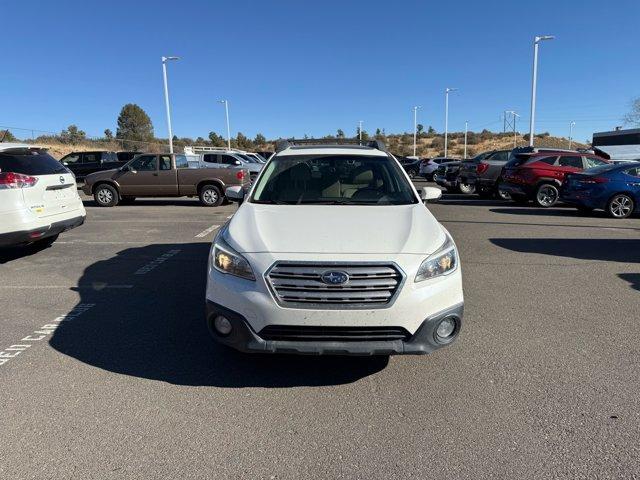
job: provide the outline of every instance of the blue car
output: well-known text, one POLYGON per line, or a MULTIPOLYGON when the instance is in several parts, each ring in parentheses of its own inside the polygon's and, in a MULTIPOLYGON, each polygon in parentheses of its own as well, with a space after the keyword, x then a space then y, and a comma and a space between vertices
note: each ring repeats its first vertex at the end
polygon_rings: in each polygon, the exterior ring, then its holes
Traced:
POLYGON ((560 198, 563 202, 573 205, 582 212, 590 212, 596 209, 603 209, 612 218, 626 218, 632 215, 634 211, 640 211, 640 162, 628 162, 621 164, 610 164, 587 169, 579 173, 568 174, 561 188, 560 198))

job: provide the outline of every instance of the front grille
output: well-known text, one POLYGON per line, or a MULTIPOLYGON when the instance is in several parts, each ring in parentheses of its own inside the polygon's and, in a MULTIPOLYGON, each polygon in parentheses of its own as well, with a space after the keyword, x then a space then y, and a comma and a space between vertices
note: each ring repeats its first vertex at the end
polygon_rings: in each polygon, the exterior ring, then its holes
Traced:
POLYGON ((342 342, 355 341, 384 341, 407 340, 410 338, 409 332, 401 327, 329 327, 307 326, 290 326, 270 325, 261 330, 258 335, 265 340, 290 341, 338 341, 342 342))
POLYGON ((268 271, 266 277, 279 304, 285 306, 303 308, 369 308, 382 308, 391 303, 395 297, 403 280, 402 272, 393 264, 362 263, 358 264, 330 263, 331 264, 279 262, 268 271), (328 272, 342 272, 347 274, 349 279, 346 283, 339 285, 326 284, 321 277, 328 272))

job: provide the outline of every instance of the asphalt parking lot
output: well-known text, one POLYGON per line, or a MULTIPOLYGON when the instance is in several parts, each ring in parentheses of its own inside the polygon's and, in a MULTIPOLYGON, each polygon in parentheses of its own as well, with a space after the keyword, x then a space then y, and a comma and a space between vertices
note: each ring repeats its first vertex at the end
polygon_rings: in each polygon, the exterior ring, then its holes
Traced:
POLYGON ((466 305, 464 330, 456 344, 425 357, 370 358, 254 356, 237 353, 211 343, 204 322, 205 273, 210 240, 236 207, 201 208, 195 200, 141 200, 132 205, 102 210, 87 199, 87 222, 44 251, 5 251, 0 257, 0 423, 0 473, 3 478, 451 478, 640 478, 640 218, 618 221, 600 215, 582 216, 567 208, 542 209, 449 194, 429 208, 453 235, 461 252, 466 305))

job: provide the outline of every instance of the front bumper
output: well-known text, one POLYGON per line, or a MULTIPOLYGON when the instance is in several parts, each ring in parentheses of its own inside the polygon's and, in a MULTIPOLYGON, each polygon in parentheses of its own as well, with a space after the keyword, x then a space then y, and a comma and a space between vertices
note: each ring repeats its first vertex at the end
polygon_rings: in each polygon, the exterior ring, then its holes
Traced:
POLYGON ((376 355, 415 354, 421 355, 430 353, 451 343, 456 339, 461 328, 464 308, 462 303, 431 316, 423 321, 417 331, 406 340, 347 341, 267 340, 261 338, 260 333, 254 331, 247 320, 240 314, 213 302, 207 300, 206 309, 207 324, 212 336, 219 342, 243 352, 252 353, 286 353, 316 355, 361 355, 365 356, 376 355), (453 317, 457 323, 455 334, 444 342, 437 339, 435 332, 438 325, 444 317, 453 317), (220 335, 213 326, 213 318, 220 315, 226 317, 230 322, 233 328, 230 334, 226 336, 220 335))
POLYGON ((441 186, 449 188, 456 188, 458 185, 458 179, 456 178, 455 180, 449 179, 445 177, 435 175, 434 178, 435 183, 441 186))
POLYGON ((5 233, 0 234, 0 247, 23 244, 41 240, 62 233, 66 231, 80 226, 84 223, 86 216, 82 215, 76 217, 52 223, 51 224, 32 229, 5 233))

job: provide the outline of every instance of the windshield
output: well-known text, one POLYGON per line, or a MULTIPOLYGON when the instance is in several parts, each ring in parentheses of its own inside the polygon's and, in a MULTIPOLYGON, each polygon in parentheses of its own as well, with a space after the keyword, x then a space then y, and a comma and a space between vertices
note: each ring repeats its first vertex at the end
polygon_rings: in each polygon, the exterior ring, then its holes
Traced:
POLYGON ((275 204, 329 204, 352 205, 402 205, 418 203, 414 191, 396 162, 389 157, 353 155, 314 155, 312 156, 285 156, 272 158, 256 185, 251 199, 252 203, 275 204))
POLYGON ((250 163, 257 163, 257 161, 253 158, 250 156, 242 154, 236 153, 237 156, 246 161, 250 163))

